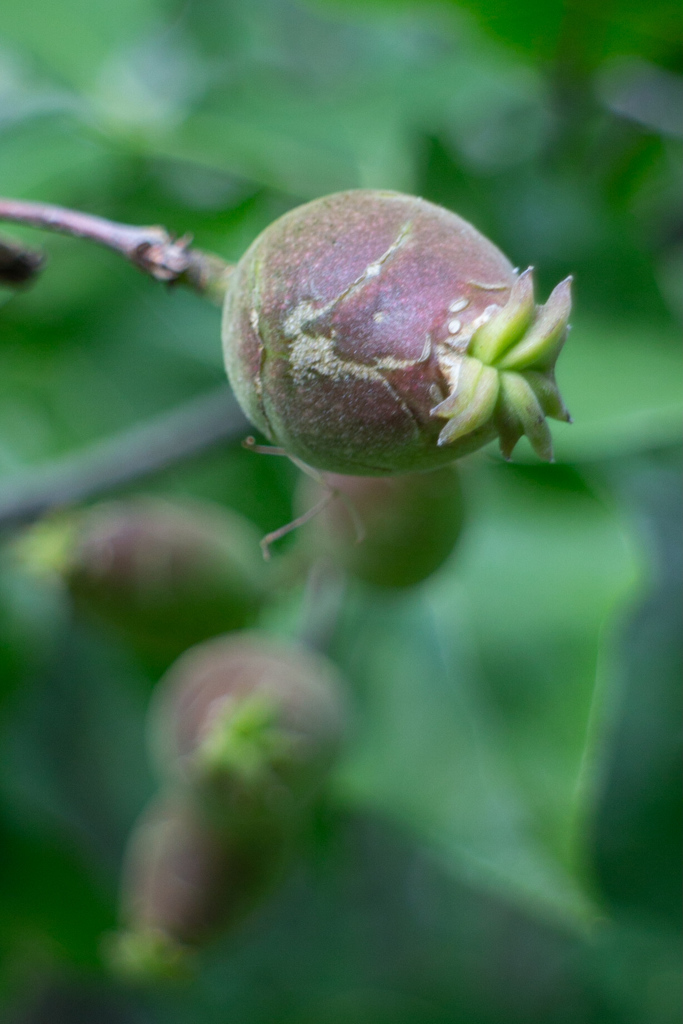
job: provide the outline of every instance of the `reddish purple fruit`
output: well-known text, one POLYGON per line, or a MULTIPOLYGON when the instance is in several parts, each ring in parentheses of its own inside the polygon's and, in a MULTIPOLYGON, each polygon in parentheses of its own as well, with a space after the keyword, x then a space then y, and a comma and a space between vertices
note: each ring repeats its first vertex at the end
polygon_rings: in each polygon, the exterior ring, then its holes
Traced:
POLYGON ((201 819, 186 802, 166 799, 153 804, 138 822, 128 843, 122 883, 122 918, 127 925, 141 930, 162 932, 180 943, 195 943, 217 928, 224 917, 230 901, 226 875, 226 852, 201 819))
POLYGON ((299 814, 321 785, 339 749, 346 722, 343 685, 334 666, 327 659, 288 642, 253 633, 230 637, 219 637, 189 650, 174 664, 162 681, 151 718, 151 734, 156 758, 163 776, 172 783, 184 785, 198 800, 215 827, 227 829, 231 836, 253 836, 273 829, 298 824, 299 814))
POLYGON ((101 503, 35 526, 24 540, 26 564, 49 563, 61 575, 79 606, 117 628, 141 653, 167 663, 188 647, 211 636, 253 624, 267 593, 268 578, 259 554, 259 534, 253 525, 235 512, 208 503, 166 500, 151 495, 101 503))
POLYGON ((236 924, 259 903, 279 876, 285 857, 285 848, 274 836, 263 842, 247 845, 215 832, 192 802, 176 794, 155 799, 136 824, 127 846, 122 875, 120 913, 123 930, 109 938, 105 952, 112 968, 123 975, 145 978, 181 974, 187 966, 188 953, 226 928, 236 924))
POLYGON ((347 475, 388 475, 431 469, 474 451, 497 436, 506 458, 524 433, 541 458, 552 458, 552 446, 546 416, 569 420, 554 378, 554 365, 566 336, 571 301, 569 279, 559 284, 543 307, 535 304, 531 270, 519 275, 496 247, 461 217, 422 199, 386 191, 357 190, 328 196, 294 209, 268 227, 244 254, 231 278, 224 306, 223 339, 227 373, 238 400, 250 420, 274 443, 311 466, 347 475))

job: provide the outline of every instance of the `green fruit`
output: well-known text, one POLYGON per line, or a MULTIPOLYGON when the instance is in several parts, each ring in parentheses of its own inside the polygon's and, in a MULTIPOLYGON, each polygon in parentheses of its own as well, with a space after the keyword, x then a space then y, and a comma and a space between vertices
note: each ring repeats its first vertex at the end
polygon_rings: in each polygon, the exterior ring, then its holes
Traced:
POLYGON ((536 306, 530 269, 519 276, 505 256, 470 224, 447 210, 415 197, 384 191, 359 190, 330 195, 290 211, 263 231, 243 256, 230 279, 224 305, 223 340, 227 372, 236 396, 249 419, 274 443, 310 466, 335 473, 376 476, 427 470, 452 461, 481 447, 497 436, 506 458, 524 433, 542 459, 553 457, 546 416, 569 420, 554 379, 554 366, 566 336, 571 301, 569 278, 556 287, 545 306, 536 306))
MULTIPOLYGON (((449 466, 425 473, 376 478, 326 474, 326 483, 339 494, 302 531, 300 544, 313 556, 327 556, 339 567, 366 582, 378 586, 396 588, 411 586, 424 580, 442 564, 452 551, 462 530, 464 515, 461 482, 455 467, 449 466)), ((323 487, 305 475, 300 484, 296 502, 301 512, 313 506, 324 493, 323 487)))

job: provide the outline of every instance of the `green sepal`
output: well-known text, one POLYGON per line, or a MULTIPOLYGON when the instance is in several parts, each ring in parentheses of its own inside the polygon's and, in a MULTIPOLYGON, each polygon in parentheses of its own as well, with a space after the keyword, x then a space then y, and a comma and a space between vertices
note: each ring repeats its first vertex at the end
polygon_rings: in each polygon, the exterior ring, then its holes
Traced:
POLYGON ((102 945, 103 959, 112 974, 129 983, 148 983, 155 984, 162 981, 185 981, 192 977, 193 969, 193 951, 178 943, 161 930, 132 928, 105 935, 102 945))
POLYGON ((70 570, 78 537, 79 517, 77 513, 65 514, 58 513, 53 516, 41 521, 24 531, 12 545, 13 554, 23 568, 34 575, 43 577, 66 574, 70 570))
POLYGON ((234 701, 229 700, 216 716, 211 727, 202 740, 194 756, 194 769, 198 775, 213 776, 225 773, 251 782, 269 773, 272 762, 285 756, 292 746, 292 742, 277 724, 279 709, 265 694, 254 693, 234 701))
POLYGON ((522 374, 534 391, 545 414, 554 419, 568 423, 572 423, 572 418, 562 398, 552 370, 545 373, 528 369, 522 374))
POLYGON ((516 279, 511 289, 507 303, 486 322, 475 331, 470 342, 469 351, 471 355, 489 365, 493 364, 513 345, 521 339, 530 324, 535 311, 532 268, 528 269, 516 279))
POLYGON ((431 410, 431 415, 445 418, 449 421, 439 435, 437 443, 442 446, 452 442, 458 438, 479 428, 489 420, 494 410, 499 388, 499 376, 496 370, 486 366, 477 359, 463 357, 457 387, 454 393, 431 410))
POLYGON ((507 305, 473 333, 467 355, 448 365, 458 373, 450 373, 452 392, 430 411, 431 415, 448 419, 438 438, 437 445, 445 446, 491 423, 496 429, 504 458, 509 459, 518 440, 525 433, 539 457, 552 462, 552 440, 546 416, 570 423, 571 417, 560 394, 554 375, 554 366, 567 334, 571 299, 571 276, 564 280, 555 288, 544 306, 536 307, 533 300, 532 272, 530 268, 514 282, 507 305))
POLYGON ((498 435, 500 451, 506 461, 510 460, 513 451, 517 443, 524 434, 524 428, 519 417, 510 403, 506 401, 501 389, 494 416, 494 421, 498 435))
POLYGON ((571 307, 571 285, 572 277, 568 277, 556 286, 545 305, 541 306, 533 323, 522 339, 499 360, 498 365, 501 370, 547 369, 554 366, 566 338, 568 319, 571 307))
POLYGON ((521 374, 509 372, 500 373, 501 401, 509 416, 517 416, 537 455, 545 461, 553 461, 552 439, 543 409, 531 385, 521 374))

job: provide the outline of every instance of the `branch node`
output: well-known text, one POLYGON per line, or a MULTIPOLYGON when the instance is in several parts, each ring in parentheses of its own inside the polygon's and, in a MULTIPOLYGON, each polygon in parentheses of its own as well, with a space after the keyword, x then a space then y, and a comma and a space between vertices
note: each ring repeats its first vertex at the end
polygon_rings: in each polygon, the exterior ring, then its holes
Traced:
POLYGON ((28 286, 38 277, 46 262, 45 254, 36 250, 29 249, 9 239, 0 238, 0 284, 16 289, 28 286))
MULTIPOLYGON (((0 198, 0 219, 90 240, 117 252, 142 271, 157 280, 169 284, 182 284, 219 305, 224 295, 231 266, 217 255, 190 248, 194 237, 187 233, 176 239, 162 226, 141 227, 113 222, 103 218, 48 204, 0 198)), ((0 241, 0 283, 28 284, 37 274, 42 258, 24 249, 0 241)))

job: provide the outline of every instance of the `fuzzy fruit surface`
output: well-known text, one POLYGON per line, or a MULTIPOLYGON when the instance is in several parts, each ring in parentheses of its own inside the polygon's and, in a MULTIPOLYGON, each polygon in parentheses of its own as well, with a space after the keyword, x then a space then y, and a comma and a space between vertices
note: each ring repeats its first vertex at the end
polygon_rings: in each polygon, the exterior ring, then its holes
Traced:
POLYGON ((359 190, 331 195, 292 210, 264 230, 241 259, 231 279, 224 305, 223 338, 226 367, 233 390, 247 416, 271 441, 313 467, 344 474, 381 475, 426 470, 455 460, 499 436, 505 456, 524 432, 542 457, 551 457, 545 415, 568 419, 554 382, 553 367, 565 335, 569 301, 568 282, 564 282, 547 315, 534 302, 530 272, 519 276, 502 252, 461 217, 422 199, 393 192, 359 190))

